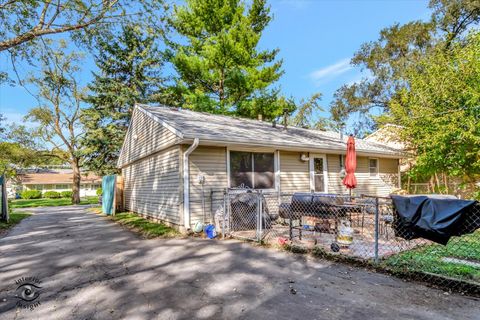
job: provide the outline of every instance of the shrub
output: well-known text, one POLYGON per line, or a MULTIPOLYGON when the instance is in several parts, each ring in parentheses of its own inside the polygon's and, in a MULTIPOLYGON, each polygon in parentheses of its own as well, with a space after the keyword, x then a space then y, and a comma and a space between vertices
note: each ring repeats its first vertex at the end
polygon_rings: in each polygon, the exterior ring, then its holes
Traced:
POLYGON ((73 191, 62 191, 61 194, 61 198, 71 198, 73 194, 73 191))
POLYGON ((98 188, 96 191, 97 196, 101 196, 103 192, 102 188, 98 188))
POLYGON ((21 192, 21 198, 24 199, 40 199, 42 196, 42 194, 40 190, 26 190, 21 192))
POLYGON ((60 198, 61 196, 62 195, 58 192, 54 191, 46 191, 43 195, 44 198, 53 199, 60 198))

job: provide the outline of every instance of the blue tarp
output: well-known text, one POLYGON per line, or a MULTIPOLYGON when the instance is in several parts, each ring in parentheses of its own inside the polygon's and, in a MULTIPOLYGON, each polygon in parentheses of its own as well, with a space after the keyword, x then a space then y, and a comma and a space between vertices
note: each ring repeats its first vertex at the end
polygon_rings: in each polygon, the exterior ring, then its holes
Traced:
POLYGON ((114 203, 115 185, 115 175, 111 175, 107 176, 104 176, 102 180, 102 212, 105 214, 109 215, 113 214, 114 209, 113 207, 114 203))

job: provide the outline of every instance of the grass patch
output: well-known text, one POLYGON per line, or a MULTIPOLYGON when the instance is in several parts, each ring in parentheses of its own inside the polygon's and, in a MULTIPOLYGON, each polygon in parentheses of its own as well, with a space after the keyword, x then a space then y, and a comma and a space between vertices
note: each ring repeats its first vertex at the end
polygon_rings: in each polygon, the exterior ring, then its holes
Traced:
POLYGON ((10 214, 8 223, 6 222, 0 221, 0 233, 7 230, 17 224, 22 220, 27 217, 31 216, 31 214, 23 212, 18 212, 18 211, 10 214))
POLYGON ((480 262, 480 231, 460 237, 455 237, 450 240, 446 246, 437 244, 429 245, 403 252, 394 256, 388 258, 383 262, 384 266, 394 271, 405 272, 414 272, 431 273, 446 276, 463 280, 472 280, 475 282, 480 282, 480 269, 476 267, 443 261, 442 258, 449 257, 480 262))
MULTIPOLYGON (((12 200, 10 204, 11 208, 20 208, 35 207, 58 206, 62 206, 71 205, 71 198, 60 198, 58 199, 20 199, 12 200)), ((92 204, 98 204, 98 197, 94 196, 90 197, 82 198, 80 203, 81 205, 92 204)))
POLYGON ((139 233, 143 236, 147 238, 166 237, 164 238, 178 236, 179 234, 176 230, 161 223, 157 223, 143 218, 135 214, 131 213, 120 213, 109 217, 116 222, 134 231, 139 233))

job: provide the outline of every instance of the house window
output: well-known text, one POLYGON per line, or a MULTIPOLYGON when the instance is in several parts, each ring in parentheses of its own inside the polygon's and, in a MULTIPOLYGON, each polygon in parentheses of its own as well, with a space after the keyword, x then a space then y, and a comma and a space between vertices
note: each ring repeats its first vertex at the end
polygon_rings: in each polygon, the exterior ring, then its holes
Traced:
POLYGON ((59 184, 61 185, 57 185, 56 184, 55 189, 69 189, 68 185, 66 184, 59 184))
POLYGON ((230 151, 230 187, 235 188, 245 187, 257 189, 273 189, 275 177, 274 172, 274 153, 256 153, 248 152, 230 151))
POLYGON ((369 161, 369 171, 370 177, 377 177, 379 173, 378 163, 378 159, 374 159, 370 158, 369 161))

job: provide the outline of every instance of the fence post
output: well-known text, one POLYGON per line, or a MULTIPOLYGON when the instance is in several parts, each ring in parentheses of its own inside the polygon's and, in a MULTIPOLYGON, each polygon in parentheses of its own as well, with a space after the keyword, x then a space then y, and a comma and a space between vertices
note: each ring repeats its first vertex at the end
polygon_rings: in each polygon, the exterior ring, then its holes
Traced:
POLYGON ((224 190, 223 197, 223 211, 222 228, 222 239, 225 239, 225 230, 226 226, 225 221, 227 215, 226 213, 227 209, 226 202, 226 198, 227 194, 226 190, 224 190))
POLYGON ((255 192, 257 199, 257 216, 256 223, 257 221, 256 230, 256 234, 257 242, 260 242, 262 238, 262 234, 261 236, 262 230, 262 215, 263 207, 262 209, 263 202, 262 204, 262 199, 260 191, 255 192))
POLYGON ((380 249, 378 248, 379 242, 379 199, 377 196, 375 199, 375 249, 374 247, 375 253, 374 262, 377 263, 378 263, 379 257, 378 250, 380 249))

